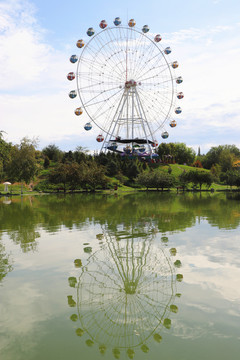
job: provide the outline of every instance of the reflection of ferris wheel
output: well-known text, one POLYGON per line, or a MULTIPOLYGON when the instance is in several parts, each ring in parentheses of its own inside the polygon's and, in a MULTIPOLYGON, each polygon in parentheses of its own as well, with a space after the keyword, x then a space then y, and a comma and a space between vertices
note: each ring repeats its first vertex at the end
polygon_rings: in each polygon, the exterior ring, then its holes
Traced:
MULTIPOLYGON (((176 275, 174 268, 181 261, 177 260, 173 265, 163 246, 158 246, 154 243, 155 233, 153 229, 148 233, 144 233, 144 228, 141 234, 123 231, 119 231, 113 234, 104 232, 100 237, 104 242, 100 250, 93 253, 88 259, 87 263, 82 269, 78 280, 72 277, 68 280, 77 288, 77 304, 78 314, 72 315, 75 322, 78 318, 82 326, 76 330, 77 336, 87 335, 88 339, 85 344, 92 344, 96 342, 99 346, 100 351, 111 347, 114 355, 124 348, 130 357, 139 346, 143 352, 148 352, 147 340, 152 336, 156 342, 160 342, 162 338, 159 333, 160 327, 170 328, 171 324, 169 317, 170 312, 177 312, 177 307, 174 303, 176 292, 176 283, 182 275, 176 275)), ((176 249, 170 249, 171 256, 176 254, 176 249)), ((70 296, 70 306, 73 301, 70 296)), ((164 236, 162 242, 167 240, 164 236)), ((76 264, 81 260, 75 260, 76 264)))
POLYGON ((183 92, 177 92, 176 85, 182 83, 182 77, 176 77, 174 71, 178 66, 177 61, 171 62, 168 57, 171 52, 170 46, 165 48, 160 45, 161 38, 159 34, 155 36, 148 35, 149 28, 146 24, 141 30, 135 28, 135 22, 132 18, 126 26, 122 26, 120 18, 115 18, 113 27, 108 27, 105 20, 100 22, 101 31, 96 34, 93 28, 88 28, 87 35, 91 38, 85 45, 84 40, 78 40, 77 47, 81 49, 80 56, 72 55, 70 61, 77 64, 76 72, 70 72, 67 77, 70 81, 76 78, 77 90, 71 90, 68 97, 73 98, 79 95, 82 105, 75 110, 75 115, 81 115, 85 111, 91 120, 84 127, 86 131, 91 130, 93 122, 104 132, 97 137, 97 142, 103 142, 102 150, 104 148, 124 154, 152 154, 152 150, 157 146, 156 135, 158 131, 162 131, 162 137, 166 139, 169 135, 166 129, 168 122, 171 127, 175 127, 177 123, 172 117, 172 113, 180 114, 182 110, 179 106, 175 106, 175 100, 183 98, 183 92))

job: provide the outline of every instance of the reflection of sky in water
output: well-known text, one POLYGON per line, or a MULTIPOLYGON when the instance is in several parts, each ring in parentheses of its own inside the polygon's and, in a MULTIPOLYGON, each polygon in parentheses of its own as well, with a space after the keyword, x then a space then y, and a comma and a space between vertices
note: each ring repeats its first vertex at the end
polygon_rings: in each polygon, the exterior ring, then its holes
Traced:
MULTIPOLYGON (((1 232, 1 241, 13 267, 0 284, 0 344, 1 360, 59 359, 76 359, 76 354, 84 360, 90 358, 101 359, 97 344, 88 347, 85 342, 88 338, 76 336, 75 331, 80 327, 80 323, 69 320, 75 310, 67 305, 67 298, 70 294, 75 298, 76 290, 68 287, 68 277, 79 277, 79 270, 74 265, 74 259, 81 259, 84 267, 90 255, 100 251, 101 246, 96 236, 103 231, 98 222, 87 221, 79 231, 74 225, 71 230, 65 226, 54 232, 43 230, 39 225, 35 230, 41 235, 36 240, 37 246, 35 251, 23 252, 18 244, 9 239, 7 232, 1 232), (84 252, 85 243, 93 249, 91 254, 84 252)), ((229 357, 234 360, 239 359, 240 339, 240 293, 239 226, 235 229, 212 226, 206 217, 199 216, 192 227, 188 226, 186 231, 166 231, 163 235, 168 237, 168 246, 161 243, 161 233, 157 234, 156 244, 160 244, 168 256, 171 247, 177 248, 177 255, 174 259, 180 259, 182 263, 181 273, 185 276, 183 282, 177 285, 182 296, 175 301, 179 309, 178 314, 169 314, 172 324, 171 329, 160 328, 162 339, 160 344, 152 338, 148 341, 149 353, 147 354, 140 350, 135 350, 135 359, 177 358, 182 359, 225 359, 229 357)), ((111 352, 108 348, 104 357, 108 359, 114 358, 111 352)), ((145 223, 150 222, 147 214, 144 218, 145 223)), ((155 216, 151 221, 158 221, 155 216)), ((123 353, 120 358, 125 358, 123 353)))

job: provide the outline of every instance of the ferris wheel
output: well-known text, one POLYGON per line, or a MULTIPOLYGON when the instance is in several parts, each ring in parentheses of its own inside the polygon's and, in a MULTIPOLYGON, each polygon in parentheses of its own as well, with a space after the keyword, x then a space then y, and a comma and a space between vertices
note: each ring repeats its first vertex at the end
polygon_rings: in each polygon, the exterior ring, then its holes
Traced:
POLYGON ((124 155, 136 154, 140 156, 152 155, 158 144, 156 138, 159 132, 164 140, 170 135, 166 129, 169 125, 172 129, 178 124, 172 116, 176 116, 183 111, 177 102, 185 96, 177 86, 183 82, 182 77, 175 74, 175 70, 178 66, 178 62, 170 60, 169 55, 172 51, 169 46, 165 47, 160 44, 162 39, 160 34, 154 35, 150 33, 148 25, 144 25, 141 29, 136 28, 136 23, 134 19, 129 20, 128 25, 122 25, 120 17, 116 17, 112 26, 108 27, 107 21, 103 20, 99 23, 100 30, 97 34, 92 27, 87 30, 88 42, 81 39, 77 41, 76 45, 80 51, 79 55, 70 56, 70 62, 78 65, 75 71, 67 74, 68 81, 76 80, 76 89, 70 91, 68 96, 72 99, 79 97, 81 105, 75 108, 75 115, 80 116, 86 113, 90 120, 84 126, 84 130, 90 131, 94 123, 101 131, 95 140, 102 143, 102 150, 106 149, 120 153, 124 155))

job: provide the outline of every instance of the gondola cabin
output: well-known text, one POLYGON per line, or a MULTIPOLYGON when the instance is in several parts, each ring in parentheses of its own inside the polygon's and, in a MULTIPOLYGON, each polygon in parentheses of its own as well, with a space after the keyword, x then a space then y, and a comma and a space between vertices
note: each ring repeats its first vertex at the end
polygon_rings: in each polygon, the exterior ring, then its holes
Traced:
POLYGON ((161 35, 159 34, 157 34, 154 38, 155 43, 156 42, 160 42, 162 39, 161 35))
POLYGON ((99 25, 101 29, 105 29, 107 27, 107 23, 106 20, 102 20, 99 25))
POLYGON ((182 111, 181 107, 176 107, 175 109, 175 113, 178 114, 180 114, 182 111))
POLYGON ((75 75, 74 72, 69 72, 67 76, 67 78, 70 82, 71 81, 75 79, 75 75))
POLYGON ((92 27, 88 29, 86 33, 87 33, 87 35, 91 37, 92 36, 93 36, 95 32, 93 28, 92 27))
POLYGON ((178 68, 179 65, 177 61, 174 61, 172 64, 172 68, 174 69, 178 68))
POLYGON ((92 127, 91 123, 87 123, 84 125, 84 129, 87 131, 91 130, 92 128, 92 127))
POLYGON ((172 52, 171 48, 170 47, 166 47, 164 51, 165 54, 168 55, 172 52))
POLYGON ((102 136, 101 134, 97 136, 96 141, 98 142, 102 142, 104 139, 103 134, 102 136))
POLYGON ((69 97, 72 99, 76 97, 77 95, 77 94, 76 90, 73 90, 69 92, 69 97))
POLYGON ((184 96, 183 92, 179 92, 177 95, 178 100, 179 99, 182 99, 184 96))
POLYGON ((148 25, 144 25, 142 29, 143 34, 144 33, 147 33, 149 30, 149 26, 148 25))
POLYGON ((181 84, 183 81, 183 79, 180 75, 176 80, 177 85, 178 84, 181 84))
POLYGON ((121 24, 121 20, 120 17, 116 17, 114 21, 114 25, 117 26, 119 26, 121 24))
POLYGON ((168 132, 166 131, 161 134, 161 135, 163 139, 167 139, 169 136, 168 132))
POLYGON ((79 116, 80 115, 84 112, 83 111, 81 107, 77 108, 75 110, 75 115, 79 116))
POLYGON ((72 63, 76 63, 78 60, 78 59, 77 55, 72 55, 70 58, 70 62, 72 63))
POLYGON ((134 27, 136 25, 136 21, 134 19, 130 19, 128 23, 129 27, 134 27))
POLYGON ((175 120, 171 120, 173 121, 170 121, 169 125, 171 126, 169 127, 173 127, 171 128, 176 127, 177 123, 175 120))
POLYGON ((83 40, 81 39, 77 41, 76 45, 79 49, 80 48, 84 47, 85 44, 83 40))

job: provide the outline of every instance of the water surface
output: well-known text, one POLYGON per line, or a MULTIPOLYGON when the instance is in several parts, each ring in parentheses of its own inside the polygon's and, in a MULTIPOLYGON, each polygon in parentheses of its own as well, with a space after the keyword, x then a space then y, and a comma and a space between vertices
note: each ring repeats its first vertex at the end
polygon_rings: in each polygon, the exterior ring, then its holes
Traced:
POLYGON ((166 194, 150 192, 123 196, 111 195, 91 195, 41 196, 10 199, 0 199, 0 348, 1 360, 82 359, 169 359, 202 359, 239 360, 240 342, 240 235, 240 203, 237 195, 225 194, 166 194))

